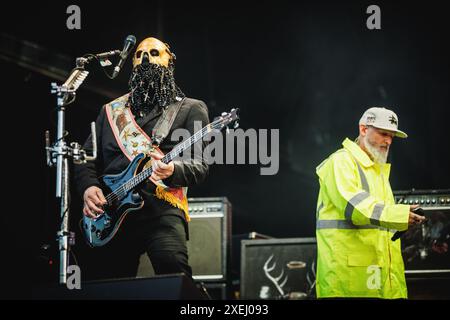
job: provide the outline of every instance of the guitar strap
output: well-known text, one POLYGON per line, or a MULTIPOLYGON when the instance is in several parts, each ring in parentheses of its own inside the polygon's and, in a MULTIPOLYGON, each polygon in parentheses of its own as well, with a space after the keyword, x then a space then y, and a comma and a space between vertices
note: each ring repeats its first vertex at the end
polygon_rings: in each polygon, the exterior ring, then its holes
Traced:
MULTIPOLYGON (((167 135, 184 100, 184 98, 170 105, 164 110, 163 114, 157 122, 152 133, 152 138, 157 139, 158 143, 149 137, 146 133, 136 122, 131 112, 130 108, 126 107, 129 93, 105 105, 105 109, 109 123, 117 143, 124 155, 131 161, 139 154, 143 153, 148 155, 153 148, 162 153, 158 146, 167 135)), ((172 188, 168 187, 161 181, 151 181, 156 184, 156 189, 155 193, 156 197, 163 200, 180 209, 184 212, 187 221, 191 221, 188 212, 187 191, 187 187, 172 188)), ((152 165, 150 160, 145 167, 152 165)))
POLYGON ((171 104, 165 108, 162 115, 161 115, 152 131, 152 141, 154 146, 159 146, 162 142, 167 136, 180 109, 182 105, 186 98, 181 98, 177 97, 177 101, 171 104))

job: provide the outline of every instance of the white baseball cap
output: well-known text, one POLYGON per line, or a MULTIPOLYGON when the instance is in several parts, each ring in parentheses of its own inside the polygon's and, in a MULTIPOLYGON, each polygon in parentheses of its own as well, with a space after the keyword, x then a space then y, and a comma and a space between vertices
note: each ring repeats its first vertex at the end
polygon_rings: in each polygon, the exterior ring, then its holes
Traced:
POLYGON ((388 109, 380 107, 372 107, 365 111, 359 122, 360 125, 365 125, 372 126, 377 128, 395 132, 395 136, 402 138, 406 138, 409 136, 404 132, 398 129, 398 118, 396 114, 392 111, 388 109))

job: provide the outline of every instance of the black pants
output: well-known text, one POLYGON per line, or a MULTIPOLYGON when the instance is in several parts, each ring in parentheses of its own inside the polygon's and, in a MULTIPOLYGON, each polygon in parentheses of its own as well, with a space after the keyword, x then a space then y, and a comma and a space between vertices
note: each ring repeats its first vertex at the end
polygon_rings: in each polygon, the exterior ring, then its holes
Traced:
POLYGON ((86 266, 89 280, 96 279, 106 279, 135 277, 138 270, 140 254, 147 252, 156 274, 185 273, 188 277, 192 277, 192 270, 188 263, 188 255, 186 243, 187 235, 187 228, 185 228, 185 222, 182 217, 175 215, 165 215, 158 217, 149 218, 139 213, 135 214, 131 213, 125 219, 122 225, 114 239, 104 247, 90 249, 90 258, 86 266))

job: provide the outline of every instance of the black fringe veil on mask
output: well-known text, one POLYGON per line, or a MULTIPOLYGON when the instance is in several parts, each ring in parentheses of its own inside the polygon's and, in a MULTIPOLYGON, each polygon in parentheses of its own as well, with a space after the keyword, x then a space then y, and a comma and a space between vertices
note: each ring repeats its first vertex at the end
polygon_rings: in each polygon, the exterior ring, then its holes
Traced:
POLYGON ((142 63, 138 65, 133 69, 129 82, 130 95, 129 97, 128 104, 130 107, 133 114, 138 118, 145 116, 155 107, 164 107, 176 101, 176 97, 183 98, 186 96, 175 83, 174 72, 175 67, 173 61, 170 62, 168 67, 161 66, 156 64, 149 63, 148 59, 144 59, 142 63))

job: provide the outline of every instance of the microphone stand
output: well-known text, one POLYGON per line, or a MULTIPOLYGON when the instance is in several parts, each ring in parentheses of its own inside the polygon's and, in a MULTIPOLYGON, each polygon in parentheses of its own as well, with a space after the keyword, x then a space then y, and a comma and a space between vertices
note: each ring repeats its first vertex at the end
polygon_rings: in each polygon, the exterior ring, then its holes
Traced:
POLYGON ((86 78, 89 72, 84 69, 84 64, 77 64, 78 66, 72 70, 71 74, 63 85, 59 86, 55 83, 51 83, 51 93, 57 95, 57 129, 56 140, 54 144, 50 146, 50 134, 48 130, 45 133, 47 164, 50 168, 56 166, 56 193, 57 203, 59 201, 61 222, 59 231, 57 233, 57 240, 59 244, 60 265, 59 272, 59 284, 67 284, 68 255, 70 248, 75 242, 75 233, 69 231, 69 197, 70 193, 69 186, 69 160, 76 164, 84 163, 95 160, 97 156, 97 152, 95 122, 91 123, 92 142, 93 148, 92 155, 87 155, 86 153, 77 142, 73 142, 68 145, 65 140, 66 133, 65 128, 65 112, 66 106, 75 100, 77 90, 86 78))

